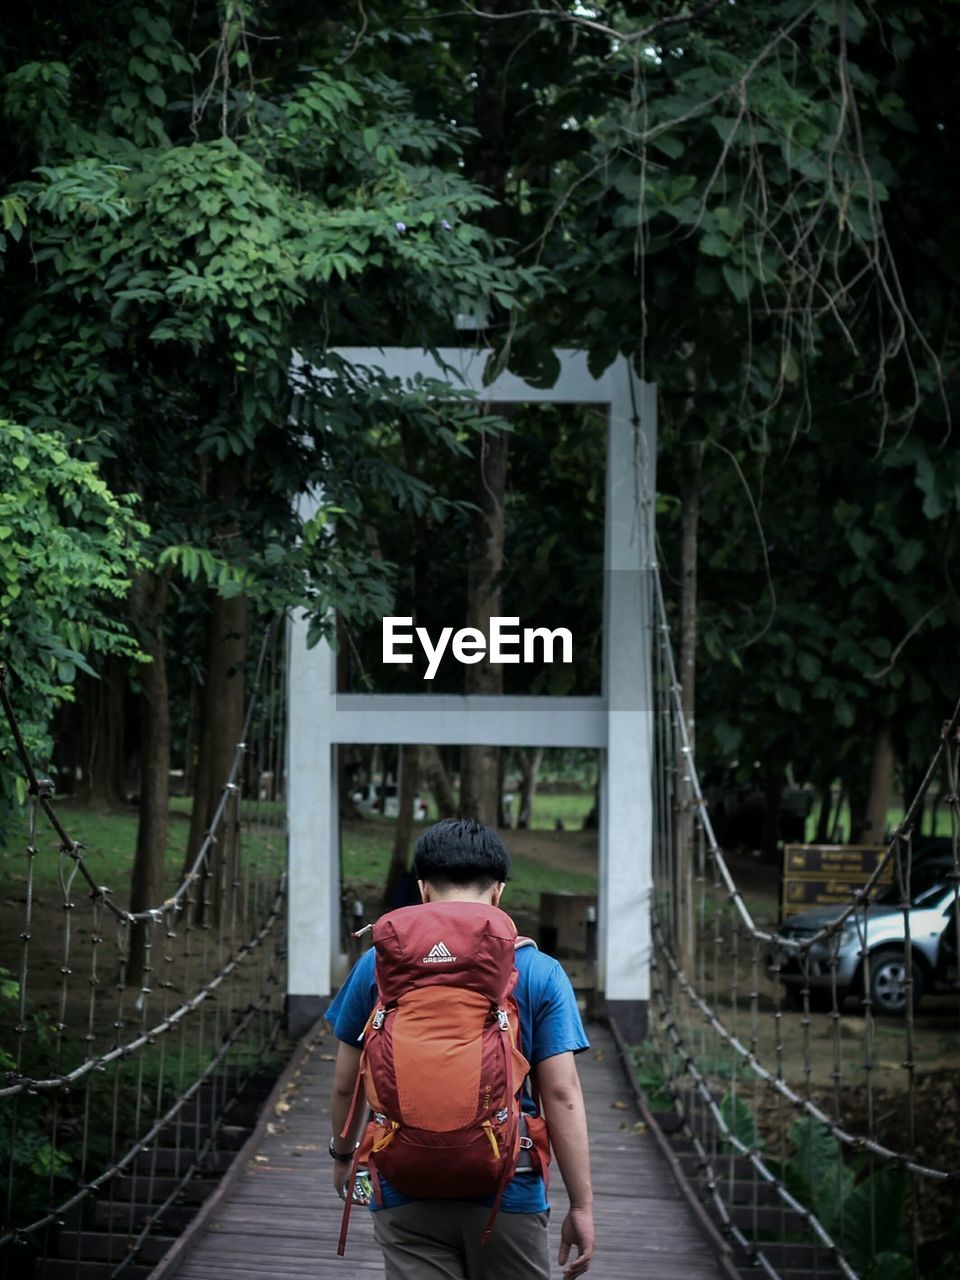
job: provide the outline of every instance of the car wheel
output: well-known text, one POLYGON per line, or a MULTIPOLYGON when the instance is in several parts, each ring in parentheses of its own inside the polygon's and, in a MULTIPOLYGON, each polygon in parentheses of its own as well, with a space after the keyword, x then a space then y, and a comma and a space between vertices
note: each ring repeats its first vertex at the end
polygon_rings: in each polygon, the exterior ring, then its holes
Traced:
MULTIPOLYGON (((870 970, 869 993, 874 1013, 892 1016, 903 1016, 906 1010, 907 996, 906 979, 907 975, 905 954, 901 950, 889 949, 876 952, 869 959, 870 970)), ((913 995, 913 1008, 919 1005, 923 991, 923 976, 918 963, 914 961, 912 965, 913 995)))

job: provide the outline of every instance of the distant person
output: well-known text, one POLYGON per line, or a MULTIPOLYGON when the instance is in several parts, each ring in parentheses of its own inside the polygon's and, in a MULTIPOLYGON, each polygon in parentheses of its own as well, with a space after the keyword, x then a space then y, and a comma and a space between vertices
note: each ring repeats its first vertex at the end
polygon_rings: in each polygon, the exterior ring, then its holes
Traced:
MULTIPOLYGON (((559 963, 517 937, 512 921, 498 909, 511 863, 499 834, 471 819, 448 819, 426 829, 415 844, 414 866, 423 904, 389 914, 375 925, 374 946, 359 959, 326 1014, 339 1042, 331 1100, 333 1181, 339 1195, 351 1193, 350 1174, 370 1154, 375 1236, 384 1254, 386 1280, 549 1280, 548 1198, 543 1175, 551 1144, 572 1206, 561 1227, 559 1259, 568 1280, 588 1271, 595 1246, 587 1125, 574 1055, 589 1047, 570 982, 559 963), (403 1068, 410 1086, 422 1088, 420 1124, 426 1127, 433 1110, 465 1114, 463 1132, 482 1121, 480 1140, 469 1147, 430 1148, 427 1160, 397 1117, 377 1109, 367 1126, 367 1105, 354 1106, 359 1082, 388 1094, 391 1083, 402 1111, 405 1097, 393 1076, 403 1068), (517 1105, 500 1107, 496 1092, 489 1112, 474 1118, 478 1096, 488 1097, 500 1058, 484 1051, 480 1081, 487 1080, 486 1094, 464 1070, 450 1070, 452 1028, 477 1005, 485 1039, 506 1050, 517 1020, 521 1058, 503 1078, 514 1082, 531 1065, 517 1105), (484 1195, 454 1195, 450 1187, 465 1184, 466 1149, 491 1162, 498 1154, 502 1169, 497 1190, 484 1195), (411 1075, 410 1056, 430 1052, 432 1028, 423 1011, 432 1008, 445 1049, 411 1075), (486 973, 506 964, 503 998, 491 1005, 484 995, 486 973), (403 1037, 403 1015, 410 1019, 411 999, 420 1000, 416 1033, 403 1037), (389 1168, 396 1183, 423 1188, 419 1194, 402 1194, 378 1165, 389 1168), (462 942, 476 928, 479 941, 474 949, 462 942), (389 1059, 392 1069, 378 1078, 377 1064, 389 1059), (404 993, 395 1002, 385 993, 399 989, 404 993), (519 1161, 512 1144, 521 1133, 519 1161)), ((474 1048, 472 1041, 456 1048, 466 1062, 474 1048)))
POLYGON ((418 904, 422 901, 416 874, 407 867, 399 876, 391 894, 390 905, 391 909, 410 906, 418 904))

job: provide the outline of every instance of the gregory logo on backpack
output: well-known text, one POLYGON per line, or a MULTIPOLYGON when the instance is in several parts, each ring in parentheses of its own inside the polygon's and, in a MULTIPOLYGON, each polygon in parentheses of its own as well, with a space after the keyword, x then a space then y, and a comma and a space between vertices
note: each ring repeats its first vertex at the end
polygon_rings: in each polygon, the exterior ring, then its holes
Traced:
POLYGON ((442 940, 433 946, 428 955, 423 957, 423 963, 451 963, 456 961, 457 957, 451 954, 451 953, 442 940))

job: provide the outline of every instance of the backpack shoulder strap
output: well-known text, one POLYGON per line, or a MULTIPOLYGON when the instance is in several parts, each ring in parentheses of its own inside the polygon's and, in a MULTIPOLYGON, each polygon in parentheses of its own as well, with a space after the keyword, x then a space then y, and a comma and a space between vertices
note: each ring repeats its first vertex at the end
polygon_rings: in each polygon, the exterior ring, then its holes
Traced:
POLYGON ((518 935, 515 941, 515 951, 525 947, 532 947, 535 949, 539 949, 535 940, 528 936, 518 935))

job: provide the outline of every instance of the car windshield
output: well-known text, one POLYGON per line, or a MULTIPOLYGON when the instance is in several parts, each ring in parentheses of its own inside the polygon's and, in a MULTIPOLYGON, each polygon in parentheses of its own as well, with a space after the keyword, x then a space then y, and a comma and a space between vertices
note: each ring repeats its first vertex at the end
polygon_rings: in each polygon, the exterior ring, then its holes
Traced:
MULTIPOLYGON (((952 860, 937 858, 926 862, 922 862, 912 867, 910 878, 910 903, 913 908, 928 905, 948 889, 950 884, 949 875, 952 868, 952 860)), ((899 886, 895 882, 882 891, 876 898, 876 902, 883 905, 899 905, 901 900, 899 886)))

